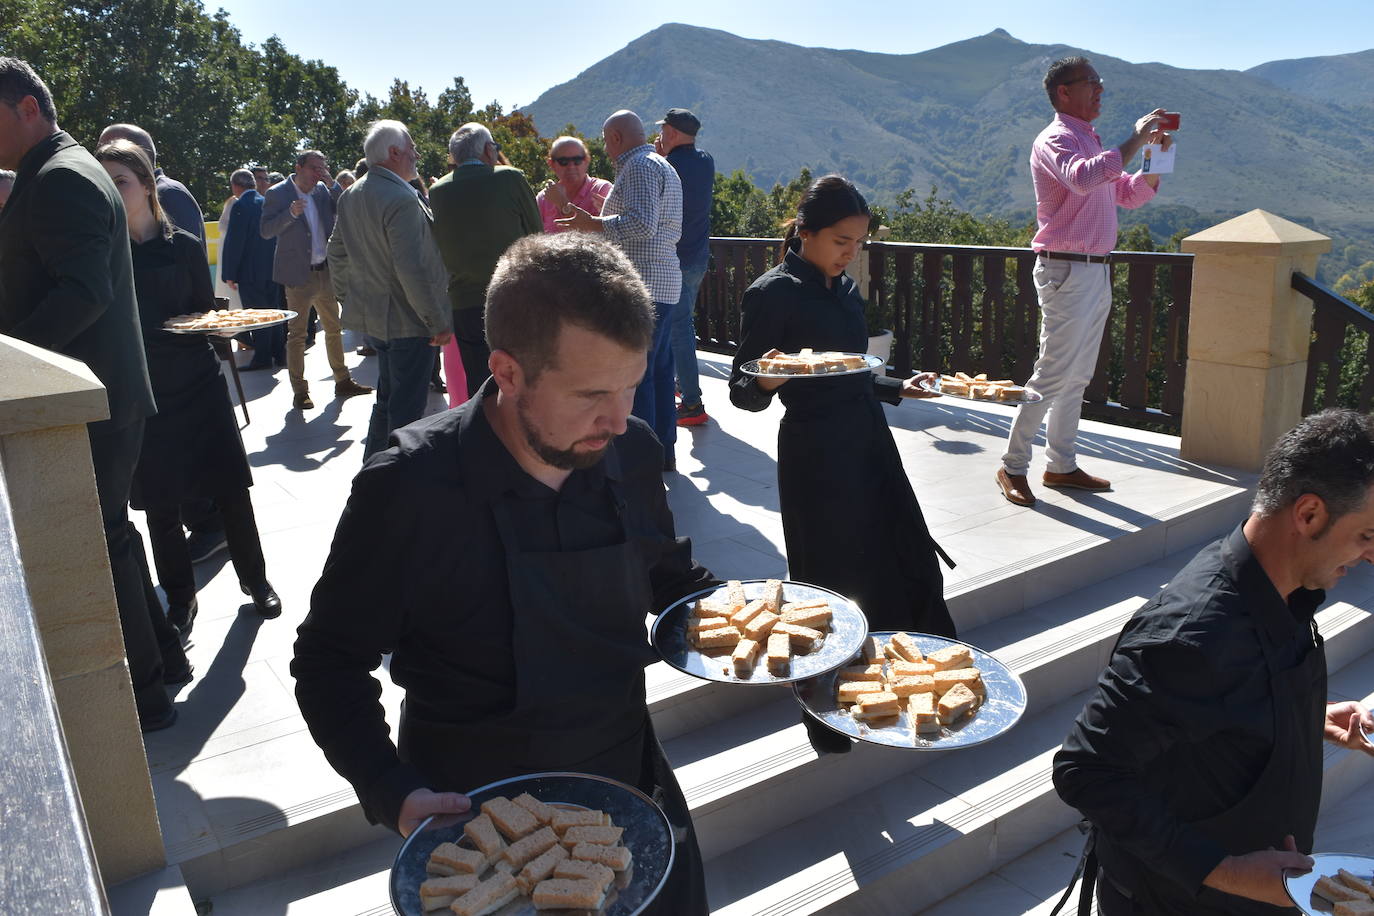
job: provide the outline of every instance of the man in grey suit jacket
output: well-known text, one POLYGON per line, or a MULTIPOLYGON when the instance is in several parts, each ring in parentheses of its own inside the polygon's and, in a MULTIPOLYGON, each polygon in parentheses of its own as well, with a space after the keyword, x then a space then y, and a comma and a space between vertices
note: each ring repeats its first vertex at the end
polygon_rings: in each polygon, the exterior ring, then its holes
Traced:
POLYGON ((334 295, 327 256, 327 243, 335 222, 335 203, 344 190, 331 176, 323 153, 309 149, 297 155, 294 176, 271 187, 265 195, 259 231, 263 237, 277 239, 272 279, 284 287, 288 306, 298 314, 288 325, 287 360, 296 409, 314 408, 304 371, 305 343, 310 310, 313 305, 324 329, 326 351, 335 382, 335 397, 349 397, 372 392, 371 388, 354 382, 344 361, 338 302, 334 295))
POLYGON ((435 350, 452 339, 452 321, 447 292, 447 274, 433 236, 431 212, 408 182, 417 179, 418 152, 404 124, 384 119, 371 125, 363 145, 369 169, 338 201, 337 223, 327 249, 336 296, 343 305, 343 322, 349 329, 361 331, 377 353, 379 374, 376 398, 365 445, 364 460, 386 448, 391 431, 421 418, 426 404, 435 350))

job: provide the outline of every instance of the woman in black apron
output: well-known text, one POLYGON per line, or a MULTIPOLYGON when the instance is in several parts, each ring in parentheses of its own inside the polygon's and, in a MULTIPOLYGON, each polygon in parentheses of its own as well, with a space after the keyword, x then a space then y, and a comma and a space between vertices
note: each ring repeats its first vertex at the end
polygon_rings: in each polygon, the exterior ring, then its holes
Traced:
POLYGON ((635 532, 654 532, 655 520, 624 503, 615 480, 607 480, 610 496, 616 502, 625 532, 619 544, 595 549, 560 552, 531 552, 520 549, 509 503, 498 500, 492 508, 504 551, 513 618, 513 643, 516 677, 515 704, 509 712, 459 726, 431 721, 409 703, 403 712, 397 747, 403 760, 417 767, 436 789, 465 792, 504 778, 547 771, 569 771, 605 776, 637 787, 663 807, 677 839, 673 871, 650 912, 664 916, 703 916, 707 913, 701 857, 684 798, 653 731, 644 700, 644 667, 658 659, 645 637, 644 618, 654 603, 647 572, 653 562, 635 532))
POLYGON ((150 380, 159 412, 146 422, 142 451, 134 474, 130 504, 146 513, 155 565, 168 602, 168 618, 186 635, 190 631, 196 611, 194 571, 181 524, 181 501, 197 497, 214 499, 223 517, 229 552, 243 590, 265 618, 280 615, 280 601, 267 580, 263 555, 248 489, 253 481, 218 360, 206 336, 172 334, 161 327, 169 317, 215 308, 207 260, 198 238, 171 228, 158 206, 152 170, 144 152, 125 140, 103 145, 96 153, 124 198, 130 233, 135 283, 150 380))

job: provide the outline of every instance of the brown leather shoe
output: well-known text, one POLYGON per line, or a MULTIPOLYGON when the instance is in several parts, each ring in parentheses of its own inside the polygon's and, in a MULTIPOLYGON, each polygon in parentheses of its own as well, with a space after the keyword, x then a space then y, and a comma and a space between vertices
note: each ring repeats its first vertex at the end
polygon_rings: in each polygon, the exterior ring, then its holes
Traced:
POLYGON ((997 471, 996 480, 1005 498, 1013 504, 1025 507, 1033 507, 1036 503, 1036 498, 1030 489, 1027 477, 1023 475, 1010 475, 1002 468, 997 471))
POLYGON ((303 392, 298 392, 294 395, 293 402, 293 408, 299 410, 314 409, 314 404, 307 390, 303 392))
POLYGON ((1058 488, 1071 488, 1092 491, 1102 491, 1111 489, 1111 481, 1088 474, 1080 468, 1065 474, 1046 471, 1043 480, 1044 486, 1058 488))
POLYGON ((357 383, 352 377, 336 382, 335 387, 335 398, 347 398, 360 395, 365 395, 373 393, 374 389, 372 387, 357 383))

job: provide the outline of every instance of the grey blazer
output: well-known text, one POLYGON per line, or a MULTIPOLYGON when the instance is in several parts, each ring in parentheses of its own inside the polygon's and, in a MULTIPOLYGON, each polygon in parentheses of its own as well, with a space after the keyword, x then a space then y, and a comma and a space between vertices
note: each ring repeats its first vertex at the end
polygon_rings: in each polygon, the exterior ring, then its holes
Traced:
MULTIPOLYGON (((285 286, 302 286, 308 282, 312 260, 312 240, 308 221, 303 214, 299 217, 292 216, 290 204, 298 198, 292 177, 267 189, 259 228, 263 239, 277 239, 272 280, 285 286)), ((333 229, 336 211, 335 202, 344 191, 336 181, 330 189, 321 182, 310 192, 319 213, 322 229, 327 240, 333 229)))
POLYGON ((383 340, 416 337, 431 337, 452 328, 452 316, 447 291, 447 275, 433 233, 431 213, 411 186, 385 167, 374 166, 338 200, 338 219, 328 245, 328 258, 335 295, 342 305, 343 326, 383 340))

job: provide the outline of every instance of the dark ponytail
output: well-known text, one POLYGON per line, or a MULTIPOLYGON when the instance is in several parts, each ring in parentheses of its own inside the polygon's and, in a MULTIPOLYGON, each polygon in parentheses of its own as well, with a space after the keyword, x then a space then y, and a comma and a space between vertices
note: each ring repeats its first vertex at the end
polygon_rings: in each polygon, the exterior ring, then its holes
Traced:
POLYGON ((865 199, 852 182, 835 173, 817 179, 805 192, 799 204, 796 217, 785 224, 786 231, 781 248, 780 260, 785 259, 788 249, 797 250, 800 246, 799 234, 802 230, 817 232, 852 216, 861 215, 871 218, 871 212, 865 199))

